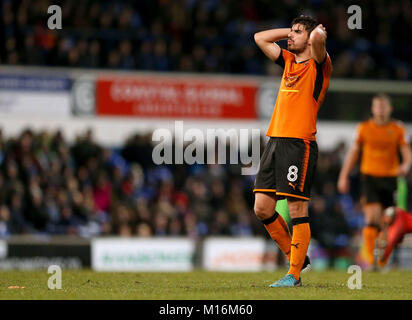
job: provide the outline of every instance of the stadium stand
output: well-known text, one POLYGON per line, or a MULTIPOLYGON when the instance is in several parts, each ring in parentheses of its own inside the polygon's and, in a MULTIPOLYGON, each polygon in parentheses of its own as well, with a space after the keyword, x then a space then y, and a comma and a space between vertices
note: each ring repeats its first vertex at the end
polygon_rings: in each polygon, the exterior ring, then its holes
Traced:
POLYGON ((295 17, 297 8, 312 8, 313 12, 302 11, 315 17, 328 29, 328 52, 334 59, 334 77, 411 80, 412 76, 411 55, 411 45, 404 41, 391 41, 401 35, 405 40, 412 30, 412 5, 408 0, 398 1, 362 2, 364 28, 355 32, 348 29, 346 11, 349 1, 277 1, 276 6, 270 6, 267 1, 208 0, 172 1, 149 0, 131 1, 82 1, 78 4, 72 1, 52 1, 63 8, 64 28, 58 32, 47 29, 43 22, 47 20, 47 7, 52 3, 43 0, 2 1, 3 18, 1 22, 0 40, 5 43, 0 55, 2 63, 13 65, 37 65, 136 70, 227 73, 265 75, 279 75, 279 69, 267 62, 254 44, 252 34, 258 30, 287 25, 295 17))

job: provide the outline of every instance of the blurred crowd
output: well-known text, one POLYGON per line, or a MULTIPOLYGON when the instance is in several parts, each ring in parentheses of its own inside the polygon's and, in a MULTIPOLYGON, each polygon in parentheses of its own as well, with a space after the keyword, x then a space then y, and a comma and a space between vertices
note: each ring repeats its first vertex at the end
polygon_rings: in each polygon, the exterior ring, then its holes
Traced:
POLYGON ((250 177, 240 175, 240 167, 232 166, 228 169, 220 165, 205 166, 159 166, 152 162, 152 135, 134 135, 119 149, 104 148, 96 143, 90 130, 70 146, 59 131, 53 134, 47 131, 35 132, 27 129, 17 137, 5 139, 0 134, 0 235, 6 237, 13 234, 59 234, 89 236, 114 234, 122 236, 138 235, 143 237, 173 235, 187 235, 194 238, 209 234, 224 235, 252 235, 257 225, 251 215, 252 193, 247 191, 253 182, 250 177))
MULTIPOLYGON (((47 131, 34 132, 28 128, 17 137, 4 138, 0 133, 0 235, 6 237, 13 234, 56 234, 77 235, 85 237, 113 234, 123 236, 135 235, 144 237, 155 236, 182 235, 197 238, 208 235, 266 235, 264 228, 256 219, 253 212, 254 196, 252 192, 255 175, 241 175, 241 165, 200 164, 190 165, 155 165, 152 160, 153 147, 151 134, 131 136, 120 148, 108 148, 95 143, 91 129, 69 144, 60 131, 52 133, 47 131)), ((310 212, 313 217, 313 236, 327 247, 346 246, 350 236, 362 227, 363 220, 356 198, 339 196, 336 191, 335 183, 342 160, 344 145, 339 145, 335 151, 320 153, 317 176, 315 180, 310 212)), ((262 152, 265 143, 262 138, 262 152)))
POLYGON ((362 29, 350 30, 347 25, 349 15, 347 9, 353 1, 321 0, 284 0, 274 2, 270 0, 148 0, 130 1, 86 0, 82 1, 66 0, 1 0, 0 38, 3 45, 0 51, 0 63, 12 65, 37 65, 162 71, 229 73, 265 75, 279 75, 280 70, 267 60, 253 42, 253 34, 264 29, 289 26, 292 19, 302 13, 314 16, 328 29, 327 49, 333 60, 335 77, 393 79, 403 80, 412 79, 412 67, 411 63, 412 45, 408 39, 412 29, 412 3, 407 0, 360 1, 356 3, 362 8, 362 29), (62 30, 51 30, 47 29, 47 21, 51 14, 47 14, 47 7, 52 4, 62 6, 62 30))
MULTIPOLYGON (((209 235, 230 236, 261 236, 269 238, 262 224, 258 221, 253 212, 254 196, 252 192, 255 176, 241 174, 241 165, 229 164, 155 165, 152 160, 153 143, 151 134, 136 134, 129 137, 125 143, 117 148, 104 147, 95 142, 91 129, 78 136, 70 144, 61 131, 51 132, 26 129, 18 136, 5 138, 0 130, 0 238, 21 234, 54 235, 73 235, 83 237, 114 235, 125 237, 186 236, 196 240, 209 235)), ((355 173, 352 178, 351 194, 341 195, 336 191, 336 183, 346 148, 345 143, 339 143, 334 150, 320 152, 309 209, 312 238, 317 241, 317 249, 312 253, 314 258, 328 258, 350 257, 353 239, 359 237, 364 221, 359 201, 359 176, 355 173)), ((263 153, 266 138, 261 138, 261 149, 263 153)), ((412 184, 412 179, 409 175, 408 185, 412 184)))

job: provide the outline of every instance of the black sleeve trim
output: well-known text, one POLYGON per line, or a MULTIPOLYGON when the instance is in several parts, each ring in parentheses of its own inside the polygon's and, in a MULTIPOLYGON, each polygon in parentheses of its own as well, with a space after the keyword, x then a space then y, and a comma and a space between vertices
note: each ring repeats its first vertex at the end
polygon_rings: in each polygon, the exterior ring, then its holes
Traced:
POLYGON ((316 77, 314 89, 313 94, 314 99, 317 101, 318 101, 319 96, 323 86, 324 76, 323 78, 323 73, 322 64, 320 64, 316 63, 316 77))
POLYGON ((275 59, 275 63, 282 67, 283 68, 285 67, 285 63, 283 55, 283 49, 281 49, 279 57, 278 57, 276 61, 275 59))

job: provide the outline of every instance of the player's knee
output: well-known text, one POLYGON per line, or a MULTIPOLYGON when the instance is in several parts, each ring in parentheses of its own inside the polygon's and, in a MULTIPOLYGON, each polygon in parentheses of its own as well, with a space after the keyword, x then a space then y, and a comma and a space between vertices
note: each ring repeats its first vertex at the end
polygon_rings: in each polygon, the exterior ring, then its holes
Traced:
POLYGON ((294 218, 307 217, 308 215, 308 208, 307 201, 299 201, 289 200, 288 203, 289 210, 289 214, 292 219, 294 218))
POLYGON ((370 203, 366 203, 363 207, 363 211, 364 209, 365 214, 376 215, 381 213, 383 209, 381 204, 376 202, 372 202, 370 203))
POLYGON ((255 203, 254 208, 254 212, 256 216, 259 220, 264 220, 270 218, 273 214, 274 213, 270 210, 268 210, 268 207, 261 204, 262 203, 256 202, 255 203))
POLYGON ((380 224, 380 219, 379 215, 375 214, 366 214, 365 217, 365 225, 376 226, 380 224))
POLYGON ((368 203, 363 208, 365 216, 365 223, 368 224, 379 224, 383 211, 381 205, 378 203, 368 203))

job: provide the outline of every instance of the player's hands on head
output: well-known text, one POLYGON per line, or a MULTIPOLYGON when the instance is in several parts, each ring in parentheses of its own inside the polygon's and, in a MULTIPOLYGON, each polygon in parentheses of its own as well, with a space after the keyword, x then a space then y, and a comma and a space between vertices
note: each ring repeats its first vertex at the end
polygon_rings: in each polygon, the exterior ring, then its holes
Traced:
POLYGON ((326 41, 327 37, 327 35, 326 28, 321 24, 319 24, 311 33, 309 37, 309 43, 310 45, 314 45, 316 43, 323 43, 323 46, 326 41))
POLYGON ((311 36, 311 38, 313 38, 317 35, 316 34, 320 35, 325 41, 327 37, 327 32, 325 27, 321 24, 320 24, 312 31, 311 36))
POLYGON ((315 28, 318 28, 322 30, 324 32, 325 32, 326 35, 326 28, 321 24, 320 24, 315 28))

